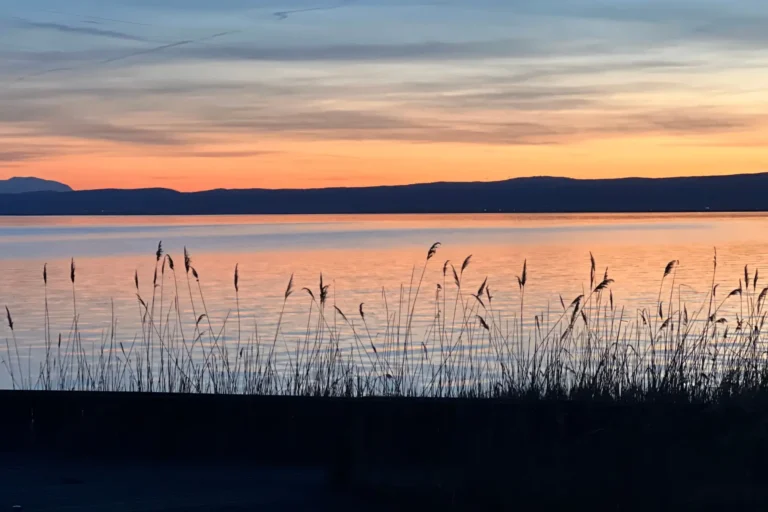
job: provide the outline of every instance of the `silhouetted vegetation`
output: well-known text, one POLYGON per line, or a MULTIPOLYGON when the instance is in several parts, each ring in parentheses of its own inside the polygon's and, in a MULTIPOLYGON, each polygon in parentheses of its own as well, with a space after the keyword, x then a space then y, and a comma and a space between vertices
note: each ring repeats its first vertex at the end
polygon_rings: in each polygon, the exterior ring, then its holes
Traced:
MULTIPOLYGON (((356 311, 343 311, 333 300, 322 274, 316 286, 297 290, 292 276, 288 279, 273 332, 244 329, 241 320, 239 268, 234 268, 233 283, 236 298, 232 313, 221 319, 211 319, 200 277, 186 248, 180 265, 158 245, 150 296, 142 294, 138 274, 134 276, 141 329, 130 345, 117 341, 115 314, 98 347, 84 346, 79 324, 76 263, 71 261, 72 317, 70 332, 52 334, 46 290, 44 329, 45 350, 38 368, 31 367, 31 356, 15 337, 12 307, 6 307, 8 334, 2 363, 15 389, 238 394, 342 397, 528 397, 566 399, 582 398, 633 401, 666 399, 709 403, 766 390, 768 375, 764 328, 767 287, 760 287, 758 271, 752 274, 746 266, 738 288, 724 292, 716 285, 717 262, 714 258, 711 287, 700 305, 684 304, 676 280, 677 261, 668 262, 661 275, 657 305, 653 309, 629 312, 614 301, 609 271, 599 272, 591 255, 588 285, 584 294, 559 300, 557 312, 528 312, 525 301, 529 273, 523 261, 518 278, 519 311, 502 311, 494 304, 494 282, 487 278, 478 289, 467 290, 464 277, 471 271, 471 256, 456 264, 436 261, 440 244, 432 245, 410 284, 393 300, 382 294, 383 321, 371 326, 365 315, 371 306, 360 304, 356 311), (288 300, 305 300, 307 305, 305 335, 285 335, 283 317, 288 300), (423 333, 413 328, 417 305, 426 300, 433 315, 423 333), (428 265, 442 266, 440 283, 424 282, 428 265), (192 309, 184 312, 179 304, 184 293, 192 309)), ((41 286, 49 286, 45 267, 41 286)))

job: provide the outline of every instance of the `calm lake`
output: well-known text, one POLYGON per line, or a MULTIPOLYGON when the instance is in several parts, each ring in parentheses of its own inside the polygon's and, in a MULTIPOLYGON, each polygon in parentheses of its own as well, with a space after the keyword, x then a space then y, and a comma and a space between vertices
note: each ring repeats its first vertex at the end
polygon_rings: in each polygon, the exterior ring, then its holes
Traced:
MULTIPOLYGON (((655 308, 664 269, 670 260, 679 260, 674 283, 686 301, 705 297, 713 277, 713 255, 717 248, 717 280, 726 291, 737 288, 748 264, 750 276, 768 260, 768 214, 705 214, 547 215, 288 216, 0 218, 0 305, 11 311, 18 350, 13 359, 36 372, 45 341, 45 293, 42 270, 47 263, 51 337, 66 336, 72 327, 76 299, 78 326, 86 352, 100 345, 115 320, 115 339, 127 345, 141 337, 141 311, 134 280, 137 273, 142 300, 171 296, 170 289, 179 285, 179 308, 195 322, 188 298, 183 252, 186 245, 197 273, 213 331, 241 329, 271 340, 291 274, 294 291, 285 304, 281 347, 305 332, 311 298, 304 286, 318 294, 320 273, 329 288, 327 302, 354 319, 362 302, 372 331, 407 297, 410 281, 419 279, 428 249, 434 241, 442 244, 427 268, 415 311, 414 338, 424 337, 433 314, 437 285, 455 288, 449 263, 447 279, 442 274, 447 259, 459 270, 466 256, 473 255, 463 277, 463 295, 474 294, 487 276, 495 309, 514 315, 521 305, 517 280, 527 260, 526 310, 532 313, 562 311, 560 295, 567 303, 590 287, 590 251, 595 257, 599 282, 607 267, 615 302, 634 320, 640 308, 655 308), (157 287, 152 287, 159 241, 175 262, 176 275, 158 265, 157 287), (234 280, 235 265, 239 268, 239 328, 234 280), (70 281, 71 258, 76 266, 75 294, 70 281)), ((3 343, 13 335, 5 321, 0 329, 3 343)), ((0 386, 12 385, 5 371, 0 371, 0 386)), ((196 314, 202 309, 198 298, 196 314)))

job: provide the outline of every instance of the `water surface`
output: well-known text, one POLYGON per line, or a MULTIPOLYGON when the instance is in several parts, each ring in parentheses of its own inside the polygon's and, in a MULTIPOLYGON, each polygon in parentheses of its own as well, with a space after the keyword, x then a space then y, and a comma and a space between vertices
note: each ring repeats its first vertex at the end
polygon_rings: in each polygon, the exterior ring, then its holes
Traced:
MULTIPOLYGON (((269 337, 279 316, 287 283, 293 274, 295 292, 286 302, 283 335, 299 337, 306 328, 306 313, 311 299, 302 287, 318 290, 320 273, 330 287, 328 300, 353 317, 362 302, 373 327, 384 322, 386 308, 396 309, 401 289, 418 280, 430 244, 443 243, 426 271, 414 328, 417 337, 428 329, 437 285, 453 286, 451 274, 444 280, 443 269, 446 260, 459 267, 467 256, 473 255, 462 282, 466 294, 474 293, 487 276, 498 310, 518 311, 520 302, 517 278, 527 260, 526 309, 532 312, 560 309, 560 295, 567 303, 590 286, 590 251, 596 259, 598 280, 608 268, 614 299, 633 317, 639 308, 653 308, 659 297, 659 284, 667 262, 680 260, 674 284, 690 300, 702 299, 712 281, 714 248, 718 255, 717 280, 727 289, 738 287, 748 264, 750 275, 766 261, 768 216, 761 214, 471 215, 96 217, 0 218, 0 303, 12 312, 21 358, 34 369, 44 340, 44 303, 43 268, 47 263, 52 336, 70 331, 76 305, 83 346, 97 346, 116 317, 116 339, 128 343, 140 336, 140 311, 133 277, 138 273, 140 294, 149 301, 155 290, 156 302, 180 286, 180 308, 192 316, 183 264, 183 247, 189 248, 214 328, 232 328, 237 309, 233 277, 236 264, 239 269, 240 328, 269 337), (159 275, 157 288, 152 287, 158 241, 176 262, 176 281, 169 269, 159 275), (74 291, 70 279, 70 260, 77 266, 74 291)), ((0 337, 12 335, 4 322, 0 337)), ((9 385, 3 371, 0 384, 9 385)))

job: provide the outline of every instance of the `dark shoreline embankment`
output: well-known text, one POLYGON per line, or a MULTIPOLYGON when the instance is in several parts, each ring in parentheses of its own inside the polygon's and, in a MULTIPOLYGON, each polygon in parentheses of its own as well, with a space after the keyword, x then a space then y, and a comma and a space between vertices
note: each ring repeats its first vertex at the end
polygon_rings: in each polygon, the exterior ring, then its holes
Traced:
POLYGON ((373 501, 392 500, 399 503, 509 507, 527 503, 541 507, 583 503, 609 509, 739 507, 768 505, 768 408, 762 399, 716 406, 681 403, 652 403, 628 404, 592 401, 365 398, 359 399, 125 393, 27 392, 0 391, 0 454, 68 457, 80 460, 145 461, 204 464, 208 461, 252 466, 324 468, 341 491, 363 494, 373 501))

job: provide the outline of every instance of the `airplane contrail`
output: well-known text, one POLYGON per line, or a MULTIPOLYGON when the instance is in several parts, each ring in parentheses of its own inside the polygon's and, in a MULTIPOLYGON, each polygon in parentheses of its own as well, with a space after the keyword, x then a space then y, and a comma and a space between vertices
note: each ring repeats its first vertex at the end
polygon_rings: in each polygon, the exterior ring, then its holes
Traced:
POLYGON ((138 56, 157 52, 176 47, 203 42, 216 38, 241 32, 243 30, 232 30, 211 35, 196 39, 178 41, 134 52, 124 55, 100 61, 98 64, 107 64, 118 61, 138 56))
MULTIPOLYGON (((107 59, 95 63, 92 65, 104 65, 123 60, 147 54, 159 52, 168 49, 207 41, 213 39, 241 32, 243 30, 231 30, 210 35, 195 39, 191 39, 174 42, 141 50, 107 59)), ((20 82, 28 79, 58 72, 73 71, 77 68, 69 67, 59 67, 30 73, 16 78, 13 82, 20 82)), ((88 65, 82 67, 87 69, 88 65)))
POLYGON ((328 6, 322 6, 300 9, 291 10, 287 11, 279 11, 272 14, 280 20, 287 19, 290 15, 295 14, 307 12, 332 10, 340 8, 350 4, 355 0, 345 0, 337 4, 328 6))

